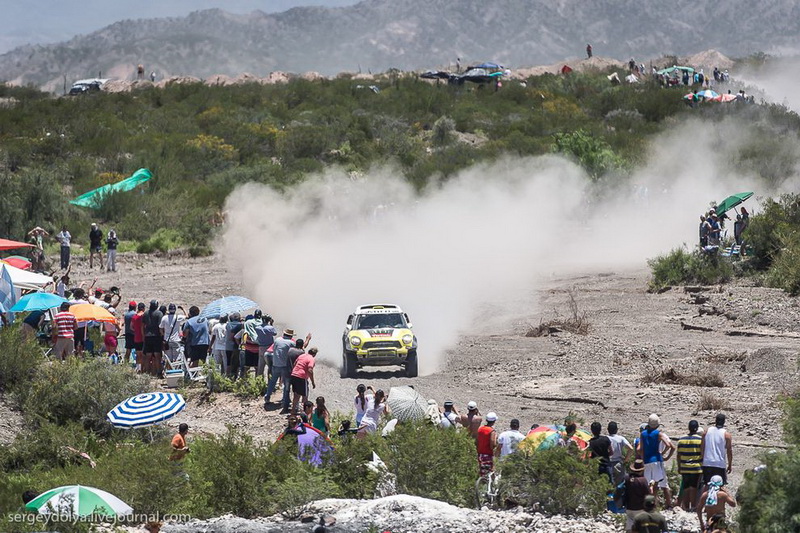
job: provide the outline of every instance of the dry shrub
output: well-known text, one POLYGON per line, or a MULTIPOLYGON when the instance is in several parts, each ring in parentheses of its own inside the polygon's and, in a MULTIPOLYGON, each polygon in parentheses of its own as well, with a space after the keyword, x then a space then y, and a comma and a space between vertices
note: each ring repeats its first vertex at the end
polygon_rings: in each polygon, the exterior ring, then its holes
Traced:
POLYGON ((712 394, 704 392, 700 395, 697 407, 697 411, 718 411, 730 409, 730 404, 726 399, 720 398, 712 394))
POLYGON ((658 369, 654 368, 642 377, 642 383, 665 384, 683 385, 703 387, 724 387, 725 383, 719 374, 712 372, 704 372, 700 374, 688 374, 682 373, 671 367, 667 369, 658 369))
POLYGON ((537 337, 546 336, 564 331, 575 334, 587 335, 589 331, 589 323, 585 311, 581 311, 575 297, 575 289, 568 289, 568 310, 569 312, 567 316, 560 316, 556 311, 556 317, 547 321, 541 321, 538 326, 531 326, 526 334, 526 337, 537 337))

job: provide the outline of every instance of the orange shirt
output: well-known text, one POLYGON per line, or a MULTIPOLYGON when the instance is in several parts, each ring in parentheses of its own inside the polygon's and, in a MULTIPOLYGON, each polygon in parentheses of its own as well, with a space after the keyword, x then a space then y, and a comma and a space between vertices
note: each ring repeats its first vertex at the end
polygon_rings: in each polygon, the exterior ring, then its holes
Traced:
POLYGON ((172 438, 171 444, 173 451, 170 456, 170 460, 180 460, 186 455, 186 451, 181 449, 186 447, 186 442, 184 436, 179 433, 172 438))

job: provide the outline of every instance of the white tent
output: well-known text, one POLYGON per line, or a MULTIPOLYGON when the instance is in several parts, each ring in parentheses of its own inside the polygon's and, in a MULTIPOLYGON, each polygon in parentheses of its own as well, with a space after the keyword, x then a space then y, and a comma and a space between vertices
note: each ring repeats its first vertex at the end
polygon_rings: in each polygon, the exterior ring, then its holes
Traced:
POLYGON ((0 263, 0 276, 2 276, 3 269, 7 271, 14 285, 15 289, 20 290, 41 290, 47 285, 53 282, 49 276, 23 270, 4 263, 0 263))

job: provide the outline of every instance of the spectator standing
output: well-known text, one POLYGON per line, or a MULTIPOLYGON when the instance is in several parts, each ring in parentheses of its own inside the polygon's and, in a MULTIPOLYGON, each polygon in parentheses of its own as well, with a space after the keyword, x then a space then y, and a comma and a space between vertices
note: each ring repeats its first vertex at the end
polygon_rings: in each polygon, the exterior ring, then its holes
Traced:
POLYGON ((614 421, 610 421, 607 427, 608 433, 608 437, 611 443, 612 451, 610 458, 610 467, 612 474, 612 485, 617 486, 624 481, 625 472, 624 465, 634 451, 633 447, 627 439, 623 436, 618 434, 618 424, 614 421))
POLYGON ((74 344, 75 331, 78 327, 76 316, 69 311, 70 304, 64 301, 59 308, 59 312, 54 317, 54 326, 53 330, 54 344, 54 353, 63 361, 74 352, 75 345, 74 344))
POLYGON ((173 303, 169 303, 167 314, 162 317, 160 324, 160 330, 163 340, 163 349, 167 357, 173 362, 183 355, 183 348, 180 341, 182 329, 187 317, 183 314, 177 313, 178 307, 173 303))
POLYGON ((60 269, 67 269, 70 263, 71 241, 72 237, 66 226, 62 226, 62 230, 57 234, 56 238, 60 244, 60 269))
POLYGON ((189 428, 187 423, 181 423, 177 434, 173 438, 171 442, 172 452, 169 459, 172 461, 181 461, 190 450, 186 442, 186 438, 189 428))
POLYGON ((126 362, 131 360, 131 351, 133 350, 135 342, 132 320, 136 312, 137 305, 135 301, 129 301, 128 310, 123 316, 123 327, 126 353, 125 354, 125 358, 126 362))
POLYGON ((720 246, 721 227, 719 223, 718 216, 714 211, 710 216, 710 228, 708 232, 708 244, 711 246, 720 246))
MULTIPOLYGON (((359 426, 367 408, 367 402, 365 394, 368 389, 363 384, 359 384, 356 389, 357 393, 354 399, 354 404, 356 416, 356 427, 359 426)), ((372 389, 370 386, 369 388, 371 391, 372 389)))
POLYGON ((106 241, 107 251, 107 271, 112 272, 110 271, 116 272, 116 262, 117 248, 119 241, 116 233, 114 229, 111 229, 108 233, 106 241))
POLYGON ((672 497, 664 464, 673 454, 675 447, 665 433, 659 429, 661 419, 655 414, 651 414, 648 421, 648 425, 642 432, 638 445, 641 450, 645 468, 644 473, 646 479, 661 488, 664 494, 666 508, 672 508, 672 497), (661 446, 662 442, 667 455, 662 455, 661 446))
POLYGON ((241 315, 238 313, 231 313, 228 322, 226 325, 226 352, 228 376, 234 379, 237 375, 240 367, 239 354, 239 347, 235 337, 243 327, 241 320, 241 315))
MULTIPOLYGON (((308 379, 311 383, 313 389, 316 387, 314 376, 315 357, 318 351, 317 348, 311 348, 308 353, 302 352, 299 354, 292 368, 290 380, 293 394, 292 405, 292 413, 297 413, 298 402, 305 404, 308 398, 308 379)), ((298 339, 297 344, 303 341, 298 339)))
POLYGON ((359 426, 357 436, 362 439, 368 433, 374 433, 376 430, 381 418, 390 414, 390 410, 386 402, 386 395, 382 389, 378 389, 374 394, 367 395, 367 409, 359 426))
POLYGON ((162 319, 164 315, 158 308, 158 302, 155 300, 151 300, 148 311, 143 315, 144 337, 144 348, 143 371, 149 373, 154 376, 159 376, 161 372, 161 361, 163 344, 163 340, 160 328, 162 319))
POLYGON ((710 224, 706 220, 706 216, 701 214, 700 219, 699 232, 699 236, 700 248, 705 248, 708 244, 708 233, 710 228, 710 224))
POLYGON ((101 270, 103 266, 102 249, 101 243, 103 235, 102 231, 98 227, 96 223, 92 223, 91 228, 89 233, 90 249, 89 263, 90 268, 93 268, 93 260, 96 253, 99 258, 99 263, 101 270))
POLYGON ((257 309, 254 314, 246 319, 243 325, 244 335, 242 344, 244 348, 240 360, 240 374, 242 378, 246 377, 247 369, 252 366, 258 376, 258 367, 260 366, 258 336, 257 329, 262 323, 262 313, 260 309, 257 309))
POLYGON ((476 440, 477 456, 479 467, 479 476, 485 476, 494 470, 494 456, 497 449, 497 433, 493 427, 497 419, 497 415, 493 412, 489 412, 486 416, 486 421, 484 425, 479 428, 476 440))
POLYGON ((228 366, 226 350, 227 327, 228 315, 226 314, 221 316, 218 323, 213 326, 210 343, 211 344, 212 354, 218 366, 223 375, 228 375, 228 366))
POLYGON ((476 402, 474 401, 469 401, 467 407, 467 413, 460 416, 459 422, 463 427, 467 429, 472 437, 477 440, 479 430, 483 421, 476 402))
POLYGON ((632 531, 635 533, 660 533, 668 531, 665 517, 656 510, 656 499, 654 495, 647 495, 644 499, 644 510, 635 516, 631 532, 632 531))
POLYGON ((644 462, 640 459, 636 459, 632 464, 629 470, 629 474, 625 476, 624 487, 624 498, 626 513, 626 524, 625 531, 631 532, 635 517, 644 510, 644 498, 651 493, 650 485, 644 475, 644 462))
POLYGON ((201 312, 197 306, 191 306, 189 310, 189 317, 183 327, 183 333, 186 340, 186 345, 191 367, 196 367, 199 361, 204 360, 208 354, 210 337, 207 318, 199 316, 201 312))
POLYGON ((446 400, 443 405, 443 410, 440 422, 440 426, 445 429, 449 429, 456 430, 459 419, 459 415, 452 400, 446 400))
POLYGON ((698 433, 699 423, 695 420, 690 420, 688 427, 689 434, 678 440, 676 456, 678 467, 678 473, 682 475, 681 490, 677 503, 686 511, 693 512, 697 501, 697 490, 700 486, 702 475, 702 458, 701 454, 702 438, 698 433))
POLYGON ((257 325, 255 329, 258 348, 258 363, 257 374, 263 376, 267 381, 272 372, 272 355, 267 351, 272 345, 277 334, 273 324, 273 318, 269 315, 263 315, 260 309, 253 314, 262 321, 257 325))
POLYGON ((599 474, 604 474, 608 477, 609 482, 613 482, 610 466, 610 458, 613 452, 611 441, 607 436, 601 435, 602 425, 596 421, 591 424, 592 437, 589 441, 588 446, 590 458, 599 458, 598 471, 599 474))
POLYGON ((283 331, 283 336, 274 340, 273 357, 273 373, 269 381, 265 395, 265 410, 269 405, 272 392, 275 390, 279 378, 283 386, 282 407, 281 415, 289 413, 289 384, 292 370, 289 366, 288 351, 293 345, 292 337, 294 336, 294 330, 288 328, 283 331))
POLYGON ((519 444, 525 437, 519 430, 520 424, 518 419, 512 419, 510 422, 510 429, 501 433, 497 439, 497 455, 502 458, 513 453, 517 450, 519 444))
POLYGON ((590 59, 593 57, 593 49, 592 45, 587 43, 586 48, 586 50, 587 58, 590 59))
POLYGON ((701 447, 702 459, 702 468, 704 483, 708 484, 713 476, 718 475, 722 478, 724 484, 727 484, 727 474, 732 471, 732 462, 733 458, 732 449, 732 436, 725 428, 726 416, 720 412, 715 418, 715 425, 707 429, 702 439, 701 447))
POLYGON ((45 237, 49 237, 49 234, 42 227, 37 226, 28 232, 29 243, 33 245, 32 256, 32 261, 31 271, 40 272, 45 270, 45 264, 46 258, 44 252, 44 246, 43 241, 45 237))

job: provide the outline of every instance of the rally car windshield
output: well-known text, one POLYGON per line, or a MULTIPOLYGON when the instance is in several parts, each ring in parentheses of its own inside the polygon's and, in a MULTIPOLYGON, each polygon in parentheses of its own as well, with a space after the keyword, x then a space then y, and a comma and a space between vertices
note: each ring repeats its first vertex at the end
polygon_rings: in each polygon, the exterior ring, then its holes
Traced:
POLYGON ((387 313, 385 314, 370 314, 357 316, 354 329, 371 329, 394 328, 406 328, 406 323, 402 313, 387 313))

